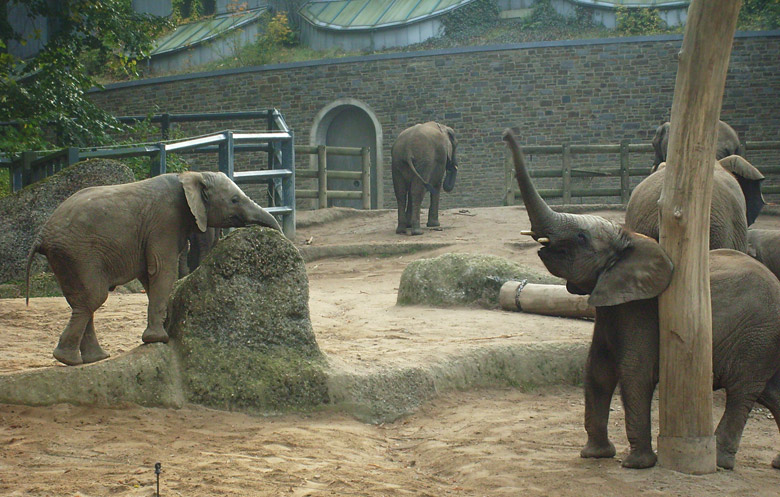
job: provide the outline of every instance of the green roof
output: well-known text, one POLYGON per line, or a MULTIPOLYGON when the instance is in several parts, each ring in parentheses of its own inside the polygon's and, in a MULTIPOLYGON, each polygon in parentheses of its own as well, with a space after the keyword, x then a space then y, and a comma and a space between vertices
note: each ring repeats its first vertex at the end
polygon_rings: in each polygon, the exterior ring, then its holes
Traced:
POLYGON ((253 11, 216 17, 186 24, 178 27, 172 32, 157 40, 156 45, 150 55, 157 55, 177 51, 195 45, 222 35, 222 34, 258 19, 266 9, 262 8, 253 11))
POLYGON ((312 24, 322 27, 339 30, 354 29, 368 29, 409 23, 438 15, 467 4, 475 0, 312 0, 303 5, 299 11, 302 17, 312 24))

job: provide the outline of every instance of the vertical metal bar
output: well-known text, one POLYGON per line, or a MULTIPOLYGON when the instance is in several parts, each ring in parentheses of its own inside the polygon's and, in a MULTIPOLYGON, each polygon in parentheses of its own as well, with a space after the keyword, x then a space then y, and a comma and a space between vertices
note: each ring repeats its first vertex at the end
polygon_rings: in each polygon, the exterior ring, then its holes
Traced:
POLYGON ((33 151, 26 151, 22 153, 21 166, 21 188, 27 186, 33 182, 33 178, 32 163, 37 157, 37 153, 33 151))
POLYGON ((628 203, 630 195, 629 157, 628 144, 627 139, 620 142, 620 171, 621 193, 621 202, 624 206, 628 203))
POLYGON ((318 208, 322 209, 327 207, 327 148, 323 145, 319 145, 317 155, 318 179, 318 199, 319 203, 318 208))
POLYGON ((515 183, 514 178, 514 168, 512 162, 511 155, 508 149, 505 147, 505 159, 504 163, 505 175, 505 186, 506 190, 505 201, 505 205, 515 205, 516 200, 514 186, 515 183))
POLYGON ((282 167, 291 171, 292 174, 282 179, 283 202, 285 206, 291 208, 291 212, 283 217, 282 227, 284 232, 288 239, 294 240, 295 236, 296 222, 295 176, 294 141, 293 131, 289 131, 290 135, 290 139, 282 142, 282 167))
POLYGON ((563 157, 562 174, 563 204, 571 204, 571 153, 569 144, 563 144, 563 157))
POLYGON ((361 147, 362 173, 362 195, 363 209, 367 210, 371 210, 371 177, 370 170, 371 166, 370 153, 370 147, 361 147))
POLYGON ((75 147, 71 147, 67 149, 67 156, 66 167, 74 164, 79 162, 80 157, 79 153, 79 149, 75 147))
POLYGON ((23 164, 21 158, 19 158, 10 165, 9 172, 11 179, 12 191, 15 192, 21 190, 23 187, 23 164))
POLYGON ((165 145, 159 142, 157 145, 159 151, 156 160, 153 160, 150 173, 151 177, 157 176, 165 173, 167 168, 166 167, 166 161, 167 161, 165 145))
POLYGON ((164 113, 161 117, 161 136, 163 141, 168 140, 170 136, 170 114, 164 113))
POLYGON ((225 140, 219 144, 218 163, 219 170, 225 174, 230 178, 233 179, 234 173, 234 152, 233 135, 232 131, 227 131, 225 134, 225 140))

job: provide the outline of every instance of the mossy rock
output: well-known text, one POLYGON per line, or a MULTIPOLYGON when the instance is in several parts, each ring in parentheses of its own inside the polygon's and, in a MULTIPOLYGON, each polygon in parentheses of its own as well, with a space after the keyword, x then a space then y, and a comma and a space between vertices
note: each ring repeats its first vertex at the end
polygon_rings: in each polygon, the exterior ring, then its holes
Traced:
POLYGON ((426 305, 440 307, 452 307, 457 306, 478 307, 490 309, 499 307, 498 295, 502 285, 509 280, 526 280, 531 283, 561 283, 561 280, 550 275, 545 271, 518 264, 500 257, 489 255, 448 253, 435 258, 418 260, 409 264, 402 273, 397 300, 397 305, 426 305))
POLYGON ((264 411, 275 411, 308 408, 328 402, 324 358, 315 340, 308 309, 308 280, 303 260, 294 245, 279 232, 267 228, 253 227, 236 230, 219 242, 193 273, 178 282, 170 300, 166 328, 182 358, 184 385, 190 401, 223 409, 235 408, 264 411))

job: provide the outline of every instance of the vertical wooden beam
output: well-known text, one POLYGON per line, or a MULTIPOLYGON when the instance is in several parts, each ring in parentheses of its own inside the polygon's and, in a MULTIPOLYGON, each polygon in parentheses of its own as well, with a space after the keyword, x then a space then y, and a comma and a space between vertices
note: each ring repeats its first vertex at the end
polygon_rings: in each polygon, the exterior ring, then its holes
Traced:
POLYGON ((571 152, 569 144, 563 144, 563 153, 562 158, 563 162, 562 169, 562 178, 563 200, 563 204, 571 204, 571 152))
POLYGON ((327 208, 327 156, 326 147, 323 145, 319 145, 317 149, 318 182, 318 208, 322 209, 327 208))
POLYGON ((362 183, 362 207, 366 210, 371 210, 371 179, 370 172, 371 168, 370 151, 370 147, 361 147, 362 183))
POLYGON ((661 245, 675 266, 670 286, 659 297, 660 344, 659 409, 660 434, 658 439, 659 461, 666 468, 693 474, 713 473, 717 468, 712 416, 712 332, 709 275, 709 221, 712 191, 716 127, 719 117, 731 48, 741 0, 693 0, 689 7, 682 48, 678 55, 679 65, 671 114, 671 126, 665 180, 659 205, 661 245))
POLYGON ((630 185, 629 162, 628 140, 623 140, 620 144, 620 167, 621 203, 626 206, 630 197, 630 185))
POLYGON ((505 156, 504 166, 505 172, 505 189, 506 193, 505 198, 505 205, 515 205, 516 201, 514 186, 515 184, 514 174, 514 169, 511 156, 508 147, 503 147, 505 150, 504 154, 505 156))

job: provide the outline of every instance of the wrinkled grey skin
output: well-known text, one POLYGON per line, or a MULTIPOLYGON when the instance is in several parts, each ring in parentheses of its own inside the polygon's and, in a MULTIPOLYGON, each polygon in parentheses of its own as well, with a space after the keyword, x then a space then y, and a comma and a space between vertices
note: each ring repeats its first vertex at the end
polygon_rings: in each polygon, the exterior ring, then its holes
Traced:
POLYGON ((177 260, 190 234, 212 227, 234 227, 257 224, 282 231, 274 217, 251 200, 224 173, 186 172, 179 174, 166 174, 134 183, 86 188, 74 194, 57 207, 40 231, 28 257, 28 296, 29 292, 29 267, 36 252, 45 255, 72 310, 72 315, 54 351, 54 357, 65 364, 74 365, 102 360, 109 356, 99 345, 94 329, 93 314, 105 301, 109 291, 120 285, 137 278, 145 288, 149 299, 147 327, 142 336, 143 342, 168 342, 168 336, 163 327, 168 297, 178 274, 177 260))
MULTIPOLYGON (((717 129, 718 137, 716 145, 716 160, 722 159, 730 155, 737 155, 744 156, 744 152, 741 146, 738 135, 734 129, 726 123, 719 120, 717 129)), ((666 162, 670 126, 670 122, 665 122, 657 128, 652 142, 655 154, 652 172, 654 172, 662 162, 666 162)))
POLYGON ((773 273, 780 279, 780 230, 756 229, 748 229, 748 254, 762 263, 773 273))
MULTIPOLYGON (((538 254, 551 274, 566 279, 569 292, 590 295, 589 302, 597 308, 594 332, 585 370, 585 428, 589 437, 580 455, 586 458, 614 457, 615 449, 607 434, 611 399, 619 382, 626 418, 626 429, 631 451, 621 464, 630 468, 647 468, 657 463, 651 440, 651 401, 658 379, 659 330, 657 296, 667 287, 673 270, 671 262, 656 241, 625 229, 600 217, 553 212, 537 194, 523 163, 522 153, 509 131, 504 137, 512 150, 518 179, 532 227, 533 237, 543 245, 538 254)), ((719 249, 710 252, 710 269, 713 333, 713 389, 726 389, 726 408, 716 430, 717 464, 724 468, 733 468, 742 432, 750 410, 756 401, 770 409, 780 429, 780 296, 780 283, 762 264, 735 250, 719 249)), ((771 464, 780 469, 779 454, 771 464)))
POLYGON ((420 227, 420 208, 427 189, 431 197, 427 226, 432 227, 440 226, 438 215, 440 191, 450 192, 454 188, 458 166, 456 156, 457 141, 453 129, 432 121, 412 126, 400 133, 391 150, 392 160, 392 176, 398 207, 398 221, 396 233, 402 234, 409 230, 412 235, 419 235, 423 233, 420 227))
POLYGON ((203 259, 209 253, 221 236, 221 229, 210 227, 204 232, 197 231, 189 235, 185 249, 181 253, 179 257, 179 278, 186 276, 196 269, 200 264, 203 259))
MULTIPOLYGON (((759 185, 764 177, 757 169, 744 159, 738 156, 729 156, 718 162, 713 161, 714 173, 710 222, 710 249, 729 248, 743 252, 747 251, 747 227, 754 221, 764 204, 759 185), (740 181, 744 181, 743 188, 740 187, 740 181), (738 181, 737 176, 742 179, 738 181)), ((625 226, 632 231, 643 234, 658 241, 659 233, 658 202, 660 198, 667 169, 663 162, 656 171, 642 181, 633 191, 626 210, 625 226)))

